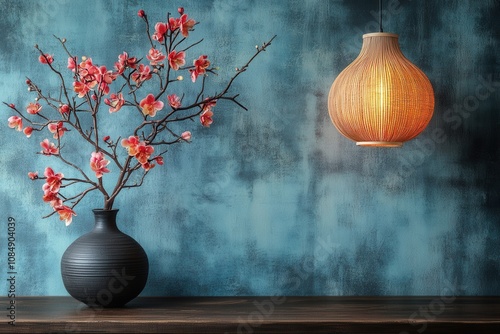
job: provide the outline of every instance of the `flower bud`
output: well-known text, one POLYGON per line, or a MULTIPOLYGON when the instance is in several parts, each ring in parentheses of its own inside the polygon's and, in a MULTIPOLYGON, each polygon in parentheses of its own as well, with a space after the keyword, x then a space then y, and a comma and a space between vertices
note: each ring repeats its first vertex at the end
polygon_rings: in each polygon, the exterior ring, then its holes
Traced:
POLYGON ((31 80, 29 79, 27 79, 26 82, 27 85, 31 85, 31 80))
POLYGON ((178 13, 181 15, 185 14, 184 13, 184 8, 183 7, 179 7, 178 9, 178 13))
POLYGON ((142 9, 140 9, 137 14, 139 17, 144 18, 145 16, 146 15, 144 10, 142 9))
POLYGON ((70 107, 66 104, 64 104, 59 107, 59 112, 64 113, 68 113, 70 111, 70 107))
POLYGON ((107 142, 110 138, 110 136, 105 136, 103 139, 104 142, 107 142))
POLYGON ((183 76, 178 76, 177 79, 178 81, 182 81, 183 80, 183 76))

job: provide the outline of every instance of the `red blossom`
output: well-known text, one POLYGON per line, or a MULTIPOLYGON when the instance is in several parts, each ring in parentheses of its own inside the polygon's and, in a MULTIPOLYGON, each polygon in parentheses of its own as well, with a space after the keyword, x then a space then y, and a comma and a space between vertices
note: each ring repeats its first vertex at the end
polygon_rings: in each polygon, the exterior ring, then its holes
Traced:
POLYGON ((203 112, 202 113, 200 116, 200 120, 201 124, 205 127, 210 127, 210 126, 213 122, 212 118, 213 114, 213 112, 209 110, 207 110, 203 112))
POLYGON ((65 113, 69 113, 70 109, 70 107, 66 104, 64 104, 59 107, 59 112, 63 114, 65 113))
POLYGON ((196 23, 197 22, 192 19, 188 19, 188 18, 187 14, 182 14, 179 21, 179 28, 181 32, 181 33, 184 37, 188 37, 189 31, 191 31, 196 23))
POLYGON ((42 198, 44 202, 49 202, 52 208, 61 206, 63 203, 61 199, 59 198, 57 193, 45 192, 42 198))
POLYGON ((164 165, 164 158, 162 156, 158 156, 152 159, 155 160, 158 164, 159 165, 164 165))
POLYGON ((67 64, 67 68, 73 71, 74 72, 77 66, 75 59, 76 58, 70 57, 69 56, 67 64))
POLYGON ((127 149, 129 156, 134 156, 136 155, 138 151, 139 139, 137 136, 130 136, 128 139, 126 138, 121 141, 121 145, 127 149))
POLYGON ((155 24, 155 32, 152 37, 155 41, 156 40, 161 43, 162 42, 164 41, 164 37, 167 31, 168 27, 167 23, 159 22, 155 24))
POLYGON ((42 107, 37 101, 36 103, 30 102, 26 109, 29 114, 36 114, 40 112, 42 108, 42 107))
POLYGON ((111 161, 105 159, 103 153, 101 152, 93 152, 91 153, 90 164, 91 168, 95 173, 97 178, 101 178, 104 173, 108 173, 111 171, 106 167, 110 162, 111 161))
POLYGON ((125 102, 123 95, 121 92, 117 94, 114 93, 110 95, 109 99, 107 98, 104 100, 105 104, 110 105, 109 112, 112 113, 119 111, 124 104, 125 102))
POLYGON ((181 101, 179 97, 175 94, 172 94, 167 96, 169 104, 172 108, 177 108, 181 107, 181 101))
POLYGON ((18 131, 22 131, 23 123, 22 118, 21 118, 17 116, 12 116, 8 118, 8 125, 10 128, 14 128, 18 131))
POLYGON ((169 53, 168 58, 169 63, 170 67, 174 70, 178 70, 181 66, 185 65, 185 52, 183 51, 177 52, 174 50, 169 53))
POLYGON ((122 54, 118 56, 118 62, 115 63, 115 68, 118 72, 118 74, 122 74, 127 67, 134 69, 136 68, 137 61, 137 57, 129 57, 127 52, 123 52, 122 54))
POLYGON ((213 99, 207 98, 204 100, 207 101, 202 104, 202 107, 203 111, 212 110, 212 108, 216 106, 217 101, 213 99))
POLYGON ((54 143, 50 143, 48 139, 44 139, 40 144, 40 145, 42 148, 42 149, 41 153, 45 155, 51 155, 56 154, 56 156, 59 152, 59 149, 56 147, 54 143))
POLYGON ((28 138, 32 135, 33 129, 34 128, 27 126, 29 127, 26 127, 23 131, 23 132, 28 138))
POLYGON ((180 24, 180 20, 181 19, 177 18, 170 17, 169 20, 169 24, 168 22, 169 29, 173 32, 177 29, 179 28, 180 24))
POLYGON ((57 123, 50 123, 48 126, 49 131, 54 134, 53 137, 55 139, 61 138, 68 129, 63 126, 63 122, 61 121, 57 123))
POLYGON ((71 224, 73 215, 74 216, 76 216, 76 214, 70 207, 61 205, 62 206, 59 206, 55 207, 56 212, 58 213, 61 221, 65 220, 65 225, 67 226, 71 224))
POLYGON ((193 61, 194 69, 190 69, 192 82, 195 82, 198 76, 202 74, 205 74, 207 69, 210 65, 210 61, 207 59, 207 55, 200 55, 199 58, 193 61))
POLYGON ((156 116, 156 112, 162 109, 164 105, 165 104, 161 101, 156 100, 153 94, 148 94, 146 98, 142 99, 140 103, 140 107, 142 108, 142 112, 144 115, 148 115, 152 117, 156 116))
POLYGON ((53 56, 49 54, 42 54, 44 55, 40 55, 38 59, 40 63, 45 64, 52 64, 53 60, 53 56))
POLYGON ((89 86, 82 82, 78 81, 77 82, 73 82, 73 88, 75 92, 76 93, 77 93, 79 98, 83 98, 90 90, 89 86))
POLYGON ((152 47, 149 51, 147 56, 145 57, 151 62, 149 63, 153 66, 161 64, 162 61, 165 60, 166 56, 157 49, 153 48, 152 47))
POLYGON ((62 173, 55 173, 51 167, 46 167, 45 172, 44 170, 44 175, 46 178, 44 186, 43 184, 43 189, 44 193, 48 193, 57 194, 59 191, 62 184, 62 180, 64 176, 62 173))
POLYGON ((150 157, 153 153, 154 151, 154 147, 149 145, 147 145, 143 142, 141 142, 137 147, 137 153, 135 157, 139 162, 139 163, 143 164, 147 163, 150 157))
POLYGON ((155 164, 149 162, 145 162, 147 163, 141 164, 141 166, 145 171, 149 171, 151 169, 155 167, 155 164))
POLYGON ((140 64, 138 70, 132 74, 132 78, 135 82, 138 86, 139 85, 143 82, 149 80, 152 76, 150 67, 146 65, 142 64, 140 64))

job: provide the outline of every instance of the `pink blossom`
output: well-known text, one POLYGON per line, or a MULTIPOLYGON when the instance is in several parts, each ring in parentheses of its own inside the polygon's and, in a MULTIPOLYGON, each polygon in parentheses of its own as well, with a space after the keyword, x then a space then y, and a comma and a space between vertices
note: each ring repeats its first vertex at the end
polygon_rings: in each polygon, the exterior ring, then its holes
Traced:
POLYGON ((192 19, 187 20, 189 19, 188 18, 187 14, 182 14, 179 21, 179 28, 181 32, 184 37, 188 37, 189 31, 193 29, 193 28, 196 23, 197 22, 192 19))
POLYGON ((164 165, 164 158, 162 156, 158 156, 152 159, 155 160, 158 164, 159 165, 164 165))
POLYGON ((169 53, 168 58, 170 67, 174 70, 178 70, 181 66, 185 65, 185 52, 183 51, 177 52, 174 50, 169 53))
POLYGON ((155 32, 152 37, 155 41, 156 40, 161 43, 162 42, 164 41, 164 38, 166 31, 167 33, 168 25, 162 22, 158 22, 155 26, 155 32))
POLYGON ((115 63, 115 68, 117 69, 118 73, 118 74, 122 74, 124 72, 125 68, 129 67, 135 69, 136 67, 137 62, 137 58, 135 57, 129 57, 127 52, 123 52, 122 54, 118 56, 118 62, 115 63))
POLYGON ((169 103, 169 105, 173 108, 177 108, 181 107, 181 101, 179 97, 176 94, 172 94, 167 96, 169 103))
POLYGON ((59 152, 59 149, 56 147, 54 143, 50 143, 48 139, 44 139, 40 144, 40 145, 42 148, 42 149, 41 153, 45 155, 51 155, 56 154, 56 156, 59 152))
POLYGON ((64 104, 59 107, 59 112, 63 114, 65 113, 69 113, 70 109, 70 107, 66 104, 64 104))
POLYGON ((42 198, 44 202, 49 202, 52 208, 57 207, 58 207, 63 205, 63 201, 59 198, 57 193, 45 192, 42 198))
POLYGON ((77 65, 76 61, 74 57, 68 57, 68 59, 67 68, 73 71, 74 72, 77 66, 77 65))
POLYGON ((142 99, 140 103, 140 107, 142 108, 142 112, 144 115, 148 115, 152 117, 156 116, 156 112, 162 109, 164 105, 165 104, 161 101, 156 100, 153 94, 148 94, 146 98, 142 99))
POLYGON ((123 94, 121 92, 117 94, 114 93, 110 95, 109 99, 107 98, 104 100, 105 104, 110 105, 109 112, 112 113, 119 111, 124 104, 125 101, 123 97, 123 94))
POLYGON ((142 64, 140 64, 138 70, 132 74, 132 78, 135 82, 138 85, 147 80, 151 79, 152 76, 150 67, 146 65, 142 64))
POLYGON ((54 134, 53 137, 55 139, 61 138, 68 129, 63 126, 63 122, 61 121, 57 123, 50 123, 48 126, 49 131, 54 134))
POLYGON ((130 136, 127 140, 126 138, 121 141, 121 145, 127 149, 129 156, 134 156, 136 155, 138 151, 139 139, 137 136, 130 136))
POLYGON ((149 145, 147 145, 143 142, 141 142, 137 147, 137 152, 135 156, 136 159, 142 164, 146 164, 153 153, 154 151, 154 147, 149 145))
POLYGON ((59 191, 62 184, 62 180, 64 176, 62 173, 55 173, 52 168, 48 167, 47 166, 44 172, 44 176, 46 177, 45 184, 43 185, 43 189, 44 193, 48 193, 57 194, 59 191))
POLYGON ((149 162, 145 162, 147 163, 141 164, 141 166, 145 171, 149 171, 151 169, 155 167, 155 164, 149 162))
POLYGON ((191 133, 190 131, 186 131, 181 134, 181 138, 186 141, 190 141, 191 139, 191 133))
POLYGON ((74 82, 73 83, 73 88, 75 92, 76 93, 77 93, 79 98, 83 98, 90 90, 89 86, 82 82, 78 81, 74 82))
POLYGON ((116 74, 114 74, 110 69, 109 72, 105 66, 101 66, 99 67, 100 79, 99 88, 104 94, 108 94, 110 89, 109 88, 109 84, 111 84, 116 78, 116 74))
POLYGON ((213 122, 212 118, 213 114, 213 112, 209 110, 206 110, 205 112, 204 110, 200 116, 200 120, 201 124, 205 127, 210 127, 210 126, 213 122))
POLYGON ((42 107, 37 101, 36 103, 30 102, 26 109, 29 114, 36 114, 40 112, 42 108, 42 107))
POLYGON ((206 73, 206 69, 210 66, 210 62, 207 58, 207 55, 201 55, 198 59, 194 60, 193 64, 195 68, 194 69, 190 69, 192 82, 195 82, 198 76, 206 73))
POLYGON ((32 180, 38 179, 38 173, 37 171, 35 172, 28 172, 28 177, 32 180))
POLYGON ((177 18, 170 17, 169 19, 169 23, 168 25, 170 30, 173 32, 177 29, 179 28, 180 24, 180 20, 181 19, 177 18))
POLYGON ((166 56, 160 51, 158 49, 152 48, 149 51, 147 56, 146 57, 150 62, 150 63, 152 66, 161 64, 162 61, 165 60, 166 56))
POLYGON ((203 111, 212 110, 212 108, 216 106, 217 101, 213 99, 207 98, 204 100, 207 101, 202 104, 202 107, 203 111))
POLYGON ((104 173, 109 173, 110 171, 106 167, 110 162, 111 161, 105 159, 103 153, 101 152, 92 152, 90 160, 90 164, 91 168, 95 173, 97 178, 101 178, 104 173))
POLYGON ((83 61, 79 64, 78 71, 80 79, 79 81, 85 84, 89 89, 93 89, 101 80, 101 73, 99 68, 93 64, 92 59, 88 58, 82 57, 83 61))
POLYGON ((11 128, 16 128, 17 131, 22 131, 23 125, 23 123, 22 118, 21 118, 17 116, 12 116, 8 118, 8 126, 11 128))
POLYGON ((70 207, 66 206, 59 206, 55 207, 56 212, 58 213, 61 221, 65 220, 65 225, 67 226, 71 224, 73 215, 74 216, 76 216, 76 214, 70 207))
POLYGON ((53 60, 53 56, 49 54, 42 54, 44 55, 40 55, 38 59, 40 63, 45 64, 52 64, 53 60))
POLYGON ((33 129, 34 128, 27 126, 29 127, 26 127, 23 131, 23 132, 28 138, 32 135, 33 129))

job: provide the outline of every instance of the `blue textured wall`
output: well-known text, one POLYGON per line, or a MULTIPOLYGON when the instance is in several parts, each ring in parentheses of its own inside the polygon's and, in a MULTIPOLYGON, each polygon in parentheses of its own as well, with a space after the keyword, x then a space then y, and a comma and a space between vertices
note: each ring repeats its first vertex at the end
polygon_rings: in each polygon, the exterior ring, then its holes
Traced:
MULTIPOLYGON (((193 133, 193 144, 173 147, 167 156, 165 167, 154 169, 142 189, 124 192, 116 203, 123 230, 138 240, 150 255, 151 271, 144 295, 435 295, 445 291, 460 294, 500 295, 500 44, 500 3, 494 0, 468 1, 387 0, 393 5, 385 18, 385 31, 399 33, 403 53, 429 76, 436 93, 435 115, 425 133, 400 149, 359 148, 338 133, 329 120, 326 101, 329 88, 337 74, 358 55, 362 33, 378 30, 370 11, 377 10, 377 1, 304 0, 104 1, 16 1, 0 0, 3 13, 0 23, 0 100, 23 106, 32 100, 23 81, 27 75, 50 86, 56 82, 37 61, 36 42, 64 66, 65 58, 52 34, 66 38, 73 53, 91 56, 97 63, 112 66, 118 54, 127 49, 132 55, 146 48, 141 20, 135 14, 142 7, 154 22, 182 4, 189 15, 201 22, 194 34, 206 40, 198 49, 220 66, 221 77, 226 77, 252 53, 255 46, 277 33, 277 39, 233 88, 250 111, 243 112, 228 104, 220 106, 210 130, 193 123, 189 128, 193 133)), ((27 139, 7 127, 10 110, 1 106, 0 186, 0 276, 6 272, 7 217, 17 219, 17 290, 20 295, 66 295, 60 276, 59 260, 67 245, 93 226, 90 209, 103 205, 96 193, 78 206, 78 214, 70 228, 56 218, 41 219, 50 209, 41 200, 41 183, 34 184, 26 178, 27 171, 42 170, 49 160, 33 153, 39 150, 38 141, 27 139)), ((6 282, 2 280, 0 295, 7 292, 6 282)))

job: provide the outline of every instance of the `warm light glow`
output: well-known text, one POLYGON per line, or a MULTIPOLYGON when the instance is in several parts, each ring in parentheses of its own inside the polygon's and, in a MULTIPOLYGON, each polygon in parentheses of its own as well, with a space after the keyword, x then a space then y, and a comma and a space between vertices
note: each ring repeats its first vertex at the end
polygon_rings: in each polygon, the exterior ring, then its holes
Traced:
POLYGON ((371 33, 363 35, 363 45, 359 56, 345 69, 339 75, 331 87, 328 99, 328 109, 332 121, 340 133, 362 146, 400 147, 406 141, 413 139, 424 130, 432 117, 434 106, 434 95, 431 83, 422 71, 405 58, 399 47, 398 40, 398 35, 389 33, 371 33))

